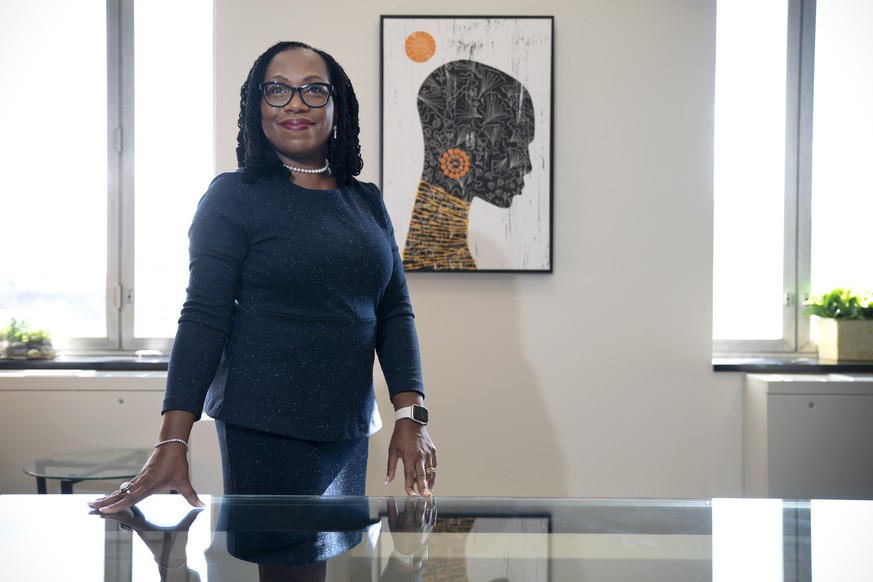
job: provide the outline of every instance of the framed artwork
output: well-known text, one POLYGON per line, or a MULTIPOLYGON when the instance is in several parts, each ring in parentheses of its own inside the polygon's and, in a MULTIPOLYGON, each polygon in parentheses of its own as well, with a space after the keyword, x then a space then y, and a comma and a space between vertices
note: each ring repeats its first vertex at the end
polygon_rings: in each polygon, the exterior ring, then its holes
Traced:
POLYGON ((383 193, 407 271, 552 272, 552 183, 553 17, 473 17, 381 16, 382 79, 381 177, 383 193))

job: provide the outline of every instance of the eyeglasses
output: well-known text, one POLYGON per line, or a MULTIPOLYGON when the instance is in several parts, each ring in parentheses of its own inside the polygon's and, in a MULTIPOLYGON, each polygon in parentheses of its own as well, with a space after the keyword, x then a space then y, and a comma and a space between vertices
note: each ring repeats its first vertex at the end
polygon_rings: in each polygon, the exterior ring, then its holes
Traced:
POLYGON ((274 107, 285 107, 293 98, 295 91, 299 93, 304 104, 311 108, 320 108, 326 106, 333 92, 333 86, 327 83, 316 82, 303 85, 299 87, 295 87, 279 82, 270 81, 261 83, 259 87, 267 104, 274 107))

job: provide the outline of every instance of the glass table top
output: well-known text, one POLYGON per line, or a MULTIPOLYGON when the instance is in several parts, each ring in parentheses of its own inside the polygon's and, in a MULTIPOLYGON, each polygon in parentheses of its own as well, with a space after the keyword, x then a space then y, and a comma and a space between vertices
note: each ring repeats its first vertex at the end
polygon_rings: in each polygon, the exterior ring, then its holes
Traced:
POLYGON ((355 498, 202 496, 205 508, 193 510, 180 495, 156 495, 139 503, 135 510, 113 515, 96 515, 85 505, 94 495, 0 495, 0 580, 108 580, 121 582, 147 580, 271 581, 275 580, 374 581, 403 580, 492 582, 601 581, 835 581, 873 581, 873 501, 792 501, 757 499, 672 500, 484 498, 355 498))

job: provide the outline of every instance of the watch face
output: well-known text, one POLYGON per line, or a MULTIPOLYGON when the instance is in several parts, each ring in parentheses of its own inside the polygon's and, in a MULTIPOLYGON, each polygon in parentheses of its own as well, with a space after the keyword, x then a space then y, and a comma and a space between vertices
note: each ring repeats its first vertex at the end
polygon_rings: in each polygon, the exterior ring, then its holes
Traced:
POLYGON ((412 406, 412 415, 415 420, 422 423, 427 423, 429 417, 427 409, 421 406, 412 406))

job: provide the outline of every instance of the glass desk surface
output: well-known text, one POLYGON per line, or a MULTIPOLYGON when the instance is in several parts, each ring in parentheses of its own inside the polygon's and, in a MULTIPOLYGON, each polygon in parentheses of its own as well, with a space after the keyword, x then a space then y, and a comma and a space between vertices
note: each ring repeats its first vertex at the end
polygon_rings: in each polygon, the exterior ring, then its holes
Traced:
POLYGON ((0 580, 97 580, 118 581, 175 580, 244 581, 301 580, 373 581, 412 580, 491 582, 589 581, 873 581, 873 501, 789 501, 765 499, 668 500, 481 498, 435 498, 432 503, 416 498, 218 497, 201 496, 207 507, 192 510, 180 495, 156 495, 139 503, 135 511, 103 516, 92 513, 86 504, 94 495, 0 495, 0 580))

